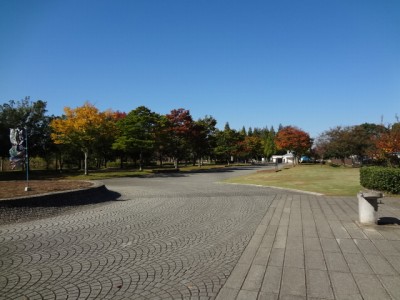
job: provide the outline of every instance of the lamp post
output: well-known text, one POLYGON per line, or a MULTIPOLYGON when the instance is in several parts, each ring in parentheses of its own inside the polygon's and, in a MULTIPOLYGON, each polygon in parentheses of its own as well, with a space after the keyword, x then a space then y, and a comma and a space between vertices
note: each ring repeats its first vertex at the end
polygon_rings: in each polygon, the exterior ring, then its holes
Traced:
POLYGON ((29 163, 28 146, 28 130, 27 126, 24 127, 25 131, 25 154, 26 172, 26 183, 25 192, 27 192, 31 190, 29 186, 29 163))

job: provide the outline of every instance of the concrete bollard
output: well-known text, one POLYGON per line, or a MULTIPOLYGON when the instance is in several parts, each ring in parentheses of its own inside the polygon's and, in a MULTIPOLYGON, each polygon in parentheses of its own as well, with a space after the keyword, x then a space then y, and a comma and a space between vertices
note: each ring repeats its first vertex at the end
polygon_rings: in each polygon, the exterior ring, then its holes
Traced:
POLYGON ((382 198, 383 197, 382 193, 373 191, 369 191, 367 192, 361 192, 357 194, 359 207, 359 219, 360 223, 365 224, 376 224, 377 222, 378 202, 378 198, 382 198))

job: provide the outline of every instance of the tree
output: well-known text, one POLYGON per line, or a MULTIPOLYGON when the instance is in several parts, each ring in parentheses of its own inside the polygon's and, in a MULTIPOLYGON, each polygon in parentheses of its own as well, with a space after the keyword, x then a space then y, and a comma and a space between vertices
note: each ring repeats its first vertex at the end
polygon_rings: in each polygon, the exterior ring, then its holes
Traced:
POLYGON ((51 121, 50 126, 52 129, 51 137, 56 144, 68 144, 81 150, 84 155, 84 174, 88 176, 88 158, 89 152, 93 150, 99 140, 100 139, 112 135, 116 131, 113 113, 111 111, 101 112, 94 106, 87 101, 83 106, 72 109, 68 107, 64 107, 65 116, 62 118, 58 118, 51 121))
POLYGON ((181 109, 174 109, 168 114, 166 116, 167 123, 165 128, 168 139, 168 143, 166 146, 166 150, 169 155, 173 158, 174 164, 175 169, 178 169, 178 165, 180 160, 184 158, 187 154, 190 147, 190 135, 193 128, 193 120, 189 110, 181 109))
POLYGON ((230 128, 229 123, 226 123, 223 131, 219 130, 216 131, 216 146, 214 152, 217 157, 223 160, 227 161, 228 166, 230 164, 231 158, 238 154, 239 147, 240 135, 237 131, 230 128))
POLYGON ((138 156, 139 160, 139 166, 141 172, 143 169, 143 156, 150 156, 154 153, 155 147, 155 133, 158 122, 159 115, 153 112, 145 106, 141 106, 133 110, 124 118, 120 120, 117 124, 120 134, 113 144, 113 149, 121 150, 134 157, 138 156))
POLYGON ((288 150, 295 153, 294 154, 298 159, 306 152, 310 149, 312 145, 312 141, 309 134, 298 128, 293 126, 287 126, 280 129, 275 137, 275 142, 278 148, 288 150))
POLYGON ((399 164, 400 144, 400 123, 395 123, 394 125, 389 125, 386 131, 382 133, 379 137, 376 138, 375 143, 378 150, 378 157, 385 160, 389 166, 394 166, 399 164))
POLYGON ((201 161, 204 156, 211 156, 213 149, 215 146, 215 137, 216 127, 217 121, 211 116, 205 116, 205 117, 194 122, 193 127, 191 134, 191 143, 193 155, 193 164, 195 164, 195 161, 198 160, 199 168, 201 165, 201 161))
POLYGON ((377 147, 376 146, 375 141, 384 133, 385 129, 383 126, 373 124, 365 123, 360 125, 343 127, 339 126, 330 129, 322 133, 317 139, 315 145, 316 153, 323 157, 339 158, 344 165, 346 157, 355 157, 362 158, 369 155, 376 156, 377 147))
POLYGON ((275 133, 274 131, 270 131, 268 135, 266 137, 263 142, 263 153, 267 160, 271 160, 269 159, 276 153, 277 147, 276 149, 275 138, 275 133))
POLYGON ((241 150, 243 151, 243 155, 248 159, 256 159, 258 162, 259 158, 263 155, 263 147, 262 140, 260 137, 253 134, 252 136, 246 136, 242 142, 240 143, 241 145, 241 150))

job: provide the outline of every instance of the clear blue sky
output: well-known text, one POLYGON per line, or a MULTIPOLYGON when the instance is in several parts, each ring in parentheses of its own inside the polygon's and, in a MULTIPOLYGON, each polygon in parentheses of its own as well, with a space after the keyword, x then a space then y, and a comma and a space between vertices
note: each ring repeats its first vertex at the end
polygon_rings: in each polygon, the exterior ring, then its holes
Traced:
POLYGON ((49 114, 62 115, 64 106, 78 107, 88 100, 102 110, 110 109, 128 112, 141 104, 162 115, 176 108, 188 108, 195 119, 209 115, 217 119, 220 129, 229 121, 231 128, 295 125, 315 136, 327 129, 340 125, 355 125, 365 122, 380 123, 383 115, 384 123, 393 123, 400 112, 400 0, 277 0, 273 1, 197 0, 61 0, 0 0, 0 103, 21 99, 28 95, 33 100, 47 100, 49 114))

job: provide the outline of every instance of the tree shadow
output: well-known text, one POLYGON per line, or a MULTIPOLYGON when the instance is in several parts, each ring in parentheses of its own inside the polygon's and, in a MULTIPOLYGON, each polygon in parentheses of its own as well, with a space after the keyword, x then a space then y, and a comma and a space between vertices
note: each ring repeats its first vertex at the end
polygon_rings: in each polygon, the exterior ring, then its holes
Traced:
POLYGON ((110 191, 104 185, 96 188, 56 193, 52 193, 40 195, 36 195, 29 197, 25 197, 3 200, 0 201, 0 208, 5 208, 3 209, 12 208, 53 207, 57 207, 80 206, 118 200, 121 196, 121 194, 114 191, 110 191))

